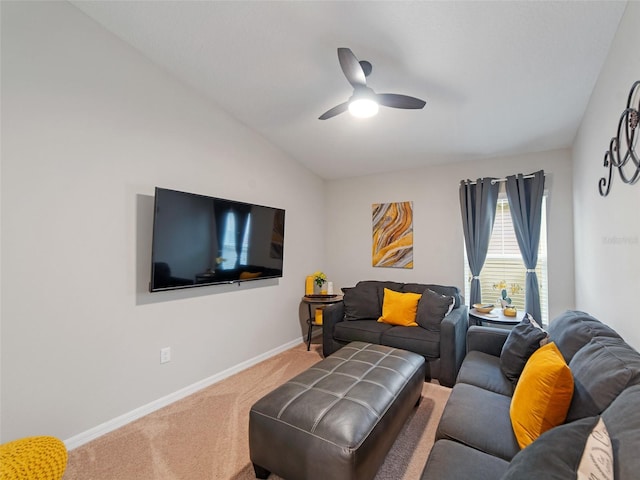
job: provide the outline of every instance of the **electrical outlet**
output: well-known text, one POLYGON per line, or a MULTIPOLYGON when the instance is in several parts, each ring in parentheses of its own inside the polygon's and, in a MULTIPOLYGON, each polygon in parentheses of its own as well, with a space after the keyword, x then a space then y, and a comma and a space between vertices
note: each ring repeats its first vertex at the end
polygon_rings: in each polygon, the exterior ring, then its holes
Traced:
POLYGON ((171 348, 169 347, 165 347, 160 349, 160 364, 170 362, 171 358, 171 348))

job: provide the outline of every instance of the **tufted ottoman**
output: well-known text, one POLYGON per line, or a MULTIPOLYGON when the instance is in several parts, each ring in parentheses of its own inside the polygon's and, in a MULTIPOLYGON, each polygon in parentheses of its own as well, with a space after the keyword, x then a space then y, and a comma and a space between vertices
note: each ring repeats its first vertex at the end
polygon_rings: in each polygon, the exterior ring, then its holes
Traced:
POLYGON ((253 405, 250 412, 249 425, 250 456, 257 478, 266 478, 272 472, 288 480, 305 479, 373 479, 392 444, 415 405, 419 403, 425 376, 424 358, 420 355, 394 348, 360 342, 352 342, 268 394, 253 405))

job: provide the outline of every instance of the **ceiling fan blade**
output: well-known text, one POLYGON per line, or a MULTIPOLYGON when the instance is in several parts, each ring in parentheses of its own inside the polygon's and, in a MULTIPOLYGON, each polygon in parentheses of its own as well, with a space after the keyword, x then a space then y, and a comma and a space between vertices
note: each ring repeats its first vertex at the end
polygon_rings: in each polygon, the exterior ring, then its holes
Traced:
POLYGON ((355 87, 366 86, 366 77, 362 67, 352 51, 348 48, 337 48, 340 65, 345 76, 351 85, 355 87))
POLYGON ((345 102, 343 103, 338 105, 332 108, 323 114, 318 118, 321 120, 325 120, 333 117, 337 115, 345 112, 348 108, 349 102, 345 102))
POLYGON ((405 109, 421 109, 425 106, 426 102, 423 100, 413 97, 404 95, 387 93, 385 94, 377 94, 378 103, 385 106, 389 107, 405 109))

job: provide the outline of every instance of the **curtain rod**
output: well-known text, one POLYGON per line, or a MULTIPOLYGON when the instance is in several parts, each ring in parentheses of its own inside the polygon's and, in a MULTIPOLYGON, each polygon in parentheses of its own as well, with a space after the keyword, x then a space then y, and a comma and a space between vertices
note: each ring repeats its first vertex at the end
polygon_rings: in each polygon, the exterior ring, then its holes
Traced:
MULTIPOLYGON (((499 178, 497 179, 492 179, 491 184, 500 183, 506 182, 508 180, 505 178, 499 178)), ((527 175, 523 175, 523 178, 526 179, 530 178, 534 178, 536 176, 533 174, 529 174, 527 175)), ((472 181, 468 184, 473 185, 477 184, 477 181, 472 181)), ((461 183, 466 182, 463 180, 461 180, 461 183)), ((543 175, 546 177, 546 174, 543 175)))

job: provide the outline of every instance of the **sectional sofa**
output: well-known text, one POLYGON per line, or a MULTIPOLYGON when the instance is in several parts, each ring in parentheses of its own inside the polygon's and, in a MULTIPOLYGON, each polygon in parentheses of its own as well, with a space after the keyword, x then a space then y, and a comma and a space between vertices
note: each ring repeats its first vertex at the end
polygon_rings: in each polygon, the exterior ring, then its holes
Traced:
MULTIPOLYGON (((584 312, 568 311, 550 323, 546 347, 535 346, 533 355, 524 361, 523 377, 515 379, 515 385, 504 373, 511 367, 503 363, 507 354, 506 341, 510 332, 495 328, 473 326, 469 328, 466 355, 437 429, 436 440, 422 474, 422 480, 499 479, 575 479, 577 470, 593 460, 597 468, 606 470, 607 462, 611 462, 615 480, 638 479, 640 472, 640 354, 630 346, 611 328, 584 312), (556 426, 547 430, 522 449, 514 431, 511 415, 518 410, 512 404, 520 383, 528 380, 529 361, 540 356, 543 348, 550 351, 557 348, 570 371, 568 380, 573 380, 573 387, 566 412, 566 419, 556 426), (611 458, 603 449, 592 450, 593 438, 600 439, 594 429, 600 418, 608 431, 611 458)), ((547 403, 541 401, 531 408, 531 412, 546 412, 557 405, 551 396, 547 403)), ((604 472, 594 478, 608 478, 604 472)))

